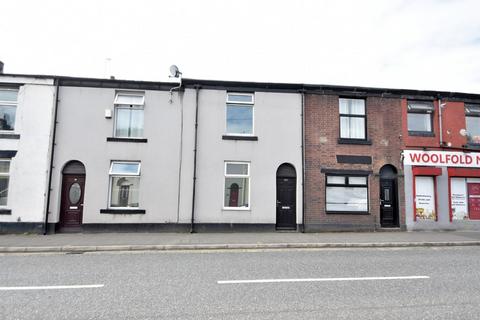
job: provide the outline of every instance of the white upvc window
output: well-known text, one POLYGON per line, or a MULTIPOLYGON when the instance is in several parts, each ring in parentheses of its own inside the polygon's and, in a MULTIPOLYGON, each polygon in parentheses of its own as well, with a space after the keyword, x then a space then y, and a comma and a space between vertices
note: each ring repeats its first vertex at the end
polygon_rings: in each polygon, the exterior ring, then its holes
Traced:
POLYGON ((117 161, 112 161, 109 172, 110 180, 109 208, 116 208, 133 209, 139 207, 139 190, 141 162, 117 161))
POLYGON ((433 133, 433 120, 434 106, 432 102, 426 101, 408 101, 407 110, 407 126, 409 133, 433 133))
POLYGON ((226 134, 233 135, 254 135, 254 93, 227 93, 226 106, 226 134))
POLYGON ((340 212, 349 213, 368 213, 368 176, 329 175, 328 175, 326 177, 326 209, 327 213, 336 213, 340 212))
POLYGON ((18 93, 18 89, 0 89, 0 131, 13 131, 15 127, 15 122, 17 105, 18 93))
POLYGON ((4 159, 0 159, 0 206, 7 206, 9 183, 10 161, 11 160, 4 159))
POLYGON ((353 139, 366 140, 366 115, 365 100, 363 99, 340 98, 339 101, 340 127, 340 138, 347 139, 353 139))
POLYGON ((144 105, 145 97, 143 92, 117 92, 114 100, 115 108, 114 136, 121 138, 142 138, 144 134, 144 105))
POLYGON ((473 105, 475 104, 466 104, 465 109, 466 129, 468 133, 467 138, 469 143, 476 144, 480 143, 480 104, 473 105))
POLYGON ((246 162, 225 162, 224 181, 224 201, 223 208, 230 210, 246 210, 250 209, 250 163, 246 162))

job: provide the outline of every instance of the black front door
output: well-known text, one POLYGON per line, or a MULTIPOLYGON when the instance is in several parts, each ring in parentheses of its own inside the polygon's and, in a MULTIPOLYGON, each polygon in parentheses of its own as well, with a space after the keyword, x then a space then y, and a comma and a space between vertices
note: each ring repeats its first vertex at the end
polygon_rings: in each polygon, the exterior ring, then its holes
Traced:
POLYGON ((277 214, 276 223, 276 228, 286 230, 296 230, 296 178, 288 177, 277 177, 277 193, 276 216, 277 214))
POLYGON ((381 227, 398 227, 399 223, 397 202, 396 181, 395 179, 380 179, 380 193, 381 227))

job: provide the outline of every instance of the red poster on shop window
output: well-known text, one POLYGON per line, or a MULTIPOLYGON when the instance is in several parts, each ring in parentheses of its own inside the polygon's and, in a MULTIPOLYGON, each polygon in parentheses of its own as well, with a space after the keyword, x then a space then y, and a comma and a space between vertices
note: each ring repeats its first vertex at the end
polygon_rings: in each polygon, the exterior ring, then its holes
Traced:
POLYGON ((480 183, 468 183, 468 198, 469 214, 469 218, 472 219, 479 219, 480 221, 480 183))

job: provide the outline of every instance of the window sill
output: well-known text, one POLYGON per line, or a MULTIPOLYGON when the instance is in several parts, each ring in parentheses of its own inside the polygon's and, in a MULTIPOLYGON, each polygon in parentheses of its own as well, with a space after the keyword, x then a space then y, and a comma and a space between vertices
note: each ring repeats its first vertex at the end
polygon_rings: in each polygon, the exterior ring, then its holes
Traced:
POLYGON ((479 149, 480 147, 480 143, 468 143, 462 146, 462 147, 466 148, 479 149))
POLYGON ((333 214, 350 215, 370 215, 370 213, 369 212, 351 211, 326 211, 326 214, 333 214))
POLYGON ((223 206, 222 211, 251 211, 251 209, 250 208, 240 207, 224 207, 223 206))
POLYGON ((100 213, 103 214, 145 214, 146 212, 146 210, 142 209, 100 209, 100 213))
POLYGON ((0 134, 0 139, 20 139, 20 134, 9 133, 5 133, 3 132, 1 133, 0 134))
POLYGON ((10 215, 12 214, 12 210, 10 209, 0 209, 0 215, 10 215))
POLYGON ((3 150, 1 151, 0 152, 0 158, 12 158, 16 156, 17 152, 16 150, 3 150))
POLYGON ((367 140, 361 139, 353 139, 339 138, 338 140, 338 144, 344 144, 361 145, 372 145, 372 141, 368 139, 367 140))
POLYGON ((106 141, 107 140, 109 142, 128 142, 141 143, 145 143, 149 140, 145 138, 131 138, 113 137, 107 137, 106 141))
POLYGON ((252 136, 234 135, 223 135, 222 138, 224 140, 236 140, 253 141, 258 141, 258 137, 256 136, 252 136))
POLYGON ((435 134, 432 132, 415 131, 408 131, 408 135, 411 136, 429 137, 435 137, 435 134))

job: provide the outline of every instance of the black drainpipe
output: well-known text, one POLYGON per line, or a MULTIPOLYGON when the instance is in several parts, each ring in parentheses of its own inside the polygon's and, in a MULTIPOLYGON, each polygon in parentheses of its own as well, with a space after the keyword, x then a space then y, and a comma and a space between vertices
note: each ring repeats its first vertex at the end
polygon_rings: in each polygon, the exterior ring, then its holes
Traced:
POLYGON ((43 234, 46 235, 48 232, 48 218, 50 207, 50 201, 52 181, 54 157, 55 143, 57 123, 57 114, 59 98, 59 79, 55 79, 55 83, 56 89, 55 97, 54 118, 53 126, 52 143, 51 154, 50 165, 48 185, 47 196, 47 201, 45 213, 44 230, 43 234))
POLYGON ((302 230, 301 230, 303 234, 305 231, 305 203, 306 205, 305 196, 305 176, 306 178, 305 171, 305 136, 304 123, 305 115, 304 117, 305 111, 305 89, 300 89, 301 95, 301 109, 302 107, 301 114, 301 130, 302 140, 301 144, 302 160, 302 230))
POLYGON ((194 145, 194 157, 193 180, 192 201, 191 224, 190 233, 194 233, 195 231, 194 227, 195 215, 195 207, 196 185, 196 181, 197 159, 197 143, 198 121, 198 111, 199 105, 198 100, 200 85, 198 85, 198 84, 194 86, 195 90, 195 122, 194 145))

